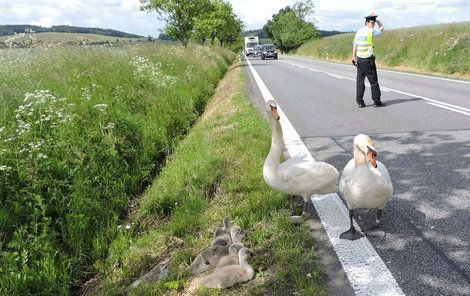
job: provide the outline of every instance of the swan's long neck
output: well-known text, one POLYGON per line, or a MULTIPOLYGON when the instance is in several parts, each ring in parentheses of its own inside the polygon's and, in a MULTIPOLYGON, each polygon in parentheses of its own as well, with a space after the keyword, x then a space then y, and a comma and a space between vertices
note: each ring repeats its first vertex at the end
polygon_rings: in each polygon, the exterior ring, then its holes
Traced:
POLYGON ((271 126, 272 138, 271 149, 265 161, 265 166, 267 166, 271 169, 276 169, 279 164, 279 160, 281 155, 283 142, 283 135, 281 126, 279 121, 271 117, 269 119, 270 128, 271 126))
POLYGON ((356 167, 358 165, 365 164, 366 162, 366 157, 364 153, 364 152, 361 151, 357 145, 355 145, 354 148, 354 158, 356 167))

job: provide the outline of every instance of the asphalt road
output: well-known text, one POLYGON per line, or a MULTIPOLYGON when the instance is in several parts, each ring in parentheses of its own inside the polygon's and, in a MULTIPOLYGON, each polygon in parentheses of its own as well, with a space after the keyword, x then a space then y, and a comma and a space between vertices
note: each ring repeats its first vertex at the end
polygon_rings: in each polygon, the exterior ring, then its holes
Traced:
MULTIPOLYGON (((470 295, 470 83, 389 71, 379 71, 378 76, 385 108, 371 107, 370 88, 366 88, 365 100, 368 107, 359 110, 355 101, 355 68, 351 65, 336 64, 300 58, 281 56, 279 60, 265 60, 250 58, 251 63, 281 107, 315 159, 330 163, 341 171, 352 156, 352 141, 355 135, 361 133, 369 134, 376 142, 379 160, 388 167, 394 186, 393 198, 387 206, 382 222, 382 228, 388 234, 383 239, 369 239, 406 295, 470 295)), ((376 212, 362 210, 355 219, 363 229, 373 224, 376 212)), ((258 105, 262 105, 262 98, 247 66, 248 79, 252 97, 258 105)), ((328 244, 321 243, 320 254, 328 252, 328 244)))

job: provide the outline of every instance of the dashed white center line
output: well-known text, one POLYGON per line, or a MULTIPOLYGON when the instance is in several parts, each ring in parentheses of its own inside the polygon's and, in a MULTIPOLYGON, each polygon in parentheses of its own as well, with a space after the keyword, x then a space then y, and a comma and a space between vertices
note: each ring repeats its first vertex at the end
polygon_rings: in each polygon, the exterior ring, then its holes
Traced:
MULTIPOLYGON (((437 107, 441 108, 461 114, 468 116, 470 116, 470 109, 451 104, 440 101, 415 94, 405 92, 391 88, 381 86, 381 91, 386 92, 394 92, 415 98, 419 98, 423 100, 428 104, 437 107)), ((327 74, 328 76, 340 79, 344 79, 352 81, 356 81, 356 79, 340 75, 326 71, 306 67, 302 66, 302 67, 309 69, 311 71, 327 74)), ((284 62, 294 66, 301 67, 301 65, 295 64, 296 63, 284 62)), ((370 84, 367 82, 365 82, 366 87, 370 87, 370 84)), ((443 79, 447 80, 454 81, 449 79, 443 79)), ((418 76, 420 75, 415 75, 418 76)))
POLYGON ((343 76, 330 73, 328 73, 328 76, 336 78, 341 79, 341 80, 347 78, 343 76))

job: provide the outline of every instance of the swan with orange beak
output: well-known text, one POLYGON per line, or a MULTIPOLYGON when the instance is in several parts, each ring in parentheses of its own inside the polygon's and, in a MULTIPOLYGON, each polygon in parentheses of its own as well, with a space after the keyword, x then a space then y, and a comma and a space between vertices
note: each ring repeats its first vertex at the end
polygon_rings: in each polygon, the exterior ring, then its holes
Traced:
POLYGON ((349 161, 342 173, 339 186, 340 192, 345 200, 349 209, 350 225, 350 229, 339 236, 343 239, 354 240, 363 237, 363 234, 356 230, 353 223, 354 210, 358 208, 368 208, 366 209, 378 208, 377 217, 375 226, 369 231, 370 235, 377 236, 384 236, 385 234, 377 229, 385 206, 390 199, 393 193, 393 187, 389 173, 384 164, 376 160, 377 154, 375 144, 369 136, 362 134, 358 134, 354 139, 354 158, 349 161))
POLYGON ((273 189, 286 194, 296 196, 302 196, 303 200, 303 211, 302 216, 291 216, 292 220, 296 223, 300 221, 308 216, 307 208, 311 194, 326 194, 338 191, 338 181, 339 173, 336 168, 327 163, 315 161, 313 158, 309 158, 305 155, 294 156, 281 163, 280 161, 282 150, 284 144, 282 127, 280 123, 280 117, 277 104, 274 100, 269 100, 266 104, 266 110, 268 113, 268 122, 271 128, 272 139, 270 151, 265 160, 263 167, 263 176, 266 183, 273 189))

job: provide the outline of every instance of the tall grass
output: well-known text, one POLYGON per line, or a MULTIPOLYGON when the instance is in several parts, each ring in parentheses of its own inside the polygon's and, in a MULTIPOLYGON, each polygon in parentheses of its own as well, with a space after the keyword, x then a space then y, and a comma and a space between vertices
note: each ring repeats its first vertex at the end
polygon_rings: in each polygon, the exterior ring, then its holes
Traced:
POLYGON ((187 50, 176 46, 156 45, 140 45, 125 47, 50 47, 0 50, 0 191, 2 202, 0 209, 0 295, 67 295, 93 272, 92 264, 107 256, 109 243, 117 233, 119 221, 126 216, 130 203, 149 183, 173 149, 201 113, 216 84, 234 57, 233 53, 221 49, 191 46, 187 50))
MULTIPOLYGON (((470 76, 470 22, 457 23, 389 30, 385 30, 382 36, 376 38, 374 51, 379 64, 390 67, 400 67, 428 72, 438 72, 444 74, 450 74, 470 76)), ((296 54, 322 59, 326 59, 350 63, 352 55, 352 42, 355 34, 342 34, 316 40, 305 44, 297 50, 296 54)))

